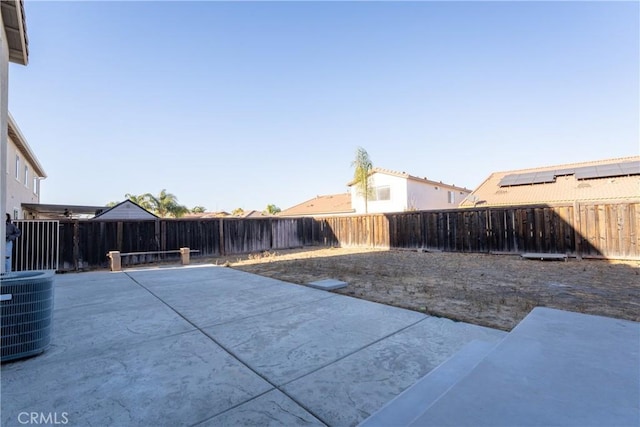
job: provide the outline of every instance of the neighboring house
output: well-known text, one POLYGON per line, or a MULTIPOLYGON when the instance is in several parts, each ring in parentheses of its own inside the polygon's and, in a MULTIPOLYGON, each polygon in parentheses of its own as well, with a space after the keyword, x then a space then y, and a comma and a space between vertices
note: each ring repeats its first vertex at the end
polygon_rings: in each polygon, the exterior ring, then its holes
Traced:
POLYGON ((245 211, 238 217, 245 218, 261 218, 270 217, 273 215, 265 214, 264 212, 255 210, 251 210, 249 211, 245 211))
POLYGON ((157 216, 141 207, 132 201, 128 199, 96 215, 93 219, 124 220, 134 220, 157 219, 157 216))
POLYGON ((180 218, 182 219, 202 219, 217 218, 221 218, 230 216, 229 212, 223 211, 219 211, 221 212, 210 212, 194 213, 190 213, 185 215, 180 218))
POLYGON ((8 140, 6 164, 7 169, 6 196, 5 202, 7 212, 11 214, 14 219, 37 219, 36 211, 27 205, 39 204, 40 200, 40 181, 46 177, 44 170, 22 134, 11 114, 8 114, 8 140))
POLYGON ((595 161, 492 173, 488 178, 461 203, 459 207, 529 205, 586 202, 640 201, 640 156, 595 161))
POLYGON ((422 210, 436 210, 457 208, 459 204, 472 192, 468 189, 411 175, 404 172, 398 172, 374 167, 369 174, 373 194, 368 199, 368 206, 365 206, 365 199, 353 181, 347 184, 351 189, 351 203, 357 214, 374 213, 396 212, 422 210))
POLYGON ((277 214, 277 216, 302 217, 337 216, 355 214, 355 210, 351 206, 351 197, 350 193, 341 193, 321 196, 319 195, 314 198, 289 208, 283 210, 277 214))

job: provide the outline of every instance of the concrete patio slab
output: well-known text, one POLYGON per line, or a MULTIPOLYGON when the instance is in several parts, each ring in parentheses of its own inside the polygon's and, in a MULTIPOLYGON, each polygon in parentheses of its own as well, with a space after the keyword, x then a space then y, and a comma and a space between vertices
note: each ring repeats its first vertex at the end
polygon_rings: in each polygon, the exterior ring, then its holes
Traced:
POLYGON ((23 412, 65 415, 69 426, 181 425, 289 425, 304 424, 355 425, 467 342, 488 337, 495 339, 504 333, 430 317, 423 314, 300 286, 220 267, 182 267, 56 275, 55 308, 51 347, 41 356, 2 364, 2 425, 19 425, 17 417, 23 412))
POLYGON ((263 283, 256 283, 255 278, 248 275, 229 278, 217 279, 179 284, 156 286, 151 285, 148 290, 191 322, 200 327, 210 326, 255 316, 296 306, 300 304, 316 301, 328 297, 326 293, 292 284, 270 280, 263 283))
POLYGON ((361 349, 382 338, 425 318, 422 314, 405 310, 397 311, 390 307, 370 302, 337 295, 291 308, 204 329, 213 338, 250 367, 259 372, 276 385, 281 385, 300 377, 361 349))
POLYGON ((434 317, 426 318, 386 339, 377 342, 366 348, 299 379, 287 384, 282 389, 289 394, 295 396, 302 405, 314 409, 316 415, 329 425, 350 425, 363 420, 401 392, 438 366, 471 340, 485 340, 493 346, 506 335, 506 332, 434 317), (342 380, 349 377, 349 381, 342 380))
POLYGON ((307 286, 323 290, 334 290, 343 288, 349 285, 345 282, 334 279, 323 279, 325 280, 320 280, 308 283, 307 286))
POLYGON ((475 340, 466 345, 452 356, 398 395, 360 424, 359 427, 385 427, 394 425, 401 426, 408 426, 423 413, 425 408, 430 406, 449 389, 473 370, 481 360, 485 358, 496 345, 496 342, 490 342, 475 340))
POLYGON ((2 426, 20 425, 17 418, 21 412, 57 413, 59 418, 65 412, 71 426, 131 426, 135 425, 174 426, 188 426, 209 418, 271 389, 269 384, 229 355, 199 332, 189 332, 132 345, 116 346, 111 350, 80 358, 74 361, 35 358, 2 366, 2 426))
POLYGON ((286 426, 324 426, 326 425, 316 418, 297 404, 290 398, 278 390, 273 390, 254 399, 199 424, 198 427, 231 426, 271 426, 275 427, 286 426))

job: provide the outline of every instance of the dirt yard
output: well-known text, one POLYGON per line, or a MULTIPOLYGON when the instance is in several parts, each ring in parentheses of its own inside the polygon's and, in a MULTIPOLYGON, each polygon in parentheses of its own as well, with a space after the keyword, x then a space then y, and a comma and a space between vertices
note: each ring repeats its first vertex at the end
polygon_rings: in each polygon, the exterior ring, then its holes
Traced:
POLYGON ((524 259, 519 256, 503 255, 445 253, 427 253, 411 251, 323 248, 292 251, 282 251, 214 259, 208 261, 240 270, 299 284, 329 278, 345 281, 349 286, 335 292, 355 297, 485 326, 510 330, 534 307, 542 306, 631 320, 640 322, 640 262, 614 262, 598 260, 541 261, 524 259))

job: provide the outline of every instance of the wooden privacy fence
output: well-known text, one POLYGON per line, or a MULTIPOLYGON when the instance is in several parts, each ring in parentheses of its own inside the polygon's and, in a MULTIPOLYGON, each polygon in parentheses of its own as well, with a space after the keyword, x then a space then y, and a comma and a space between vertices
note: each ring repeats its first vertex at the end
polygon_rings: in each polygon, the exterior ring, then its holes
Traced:
MULTIPOLYGON (((500 208, 479 208, 320 218, 277 218, 241 219, 237 218, 133 220, 128 221, 106 220, 62 220, 59 226, 59 270, 75 270, 108 267, 106 254, 110 251, 131 252, 169 251, 184 247, 199 251, 197 257, 213 257, 309 246, 328 246, 424 249, 461 252, 500 253, 515 253, 534 252, 567 254, 573 256, 630 259, 640 259, 640 203, 617 204, 580 204, 549 206, 520 206, 500 208)), ((130 264, 143 263, 158 260, 158 256, 140 255, 129 260, 130 264)), ((166 254, 161 259, 179 258, 177 254, 166 254)))
MULTIPOLYGON (((109 266, 106 254, 110 251, 119 251, 124 253, 172 251, 184 246, 198 251, 198 257, 213 257, 307 246, 317 244, 317 235, 323 227, 311 218, 267 218, 261 219, 215 218, 213 219, 190 219, 130 220, 126 221, 112 220, 76 220, 60 221, 60 270, 76 270, 109 266)), ((162 260, 178 259, 179 254, 143 254, 128 257, 128 264, 136 264, 162 260)))
POLYGON ((571 205, 541 206, 523 206, 499 208, 483 208, 411 212, 348 217, 335 217, 323 219, 333 231, 333 243, 345 246, 370 246, 375 247, 425 249, 458 252, 513 253, 535 252, 546 253, 559 253, 582 257, 632 259, 640 259, 640 203, 608 204, 576 204, 571 205))

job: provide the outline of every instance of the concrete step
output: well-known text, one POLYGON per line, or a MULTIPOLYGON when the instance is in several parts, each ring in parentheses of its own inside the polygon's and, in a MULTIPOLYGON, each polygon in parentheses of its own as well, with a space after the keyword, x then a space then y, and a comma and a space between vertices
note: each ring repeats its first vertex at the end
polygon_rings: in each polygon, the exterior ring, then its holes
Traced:
POLYGON ((468 343, 446 361, 419 380, 361 423, 360 427, 384 427, 408 425, 417 418, 443 394, 473 370, 473 368, 495 348, 497 344, 478 340, 474 340, 468 343))
POLYGON ((513 330, 469 373, 434 402, 426 411, 409 423, 390 423, 397 425, 452 427, 471 426, 640 426, 640 323, 612 318, 575 313, 545 308, 536 308, 513 330))

